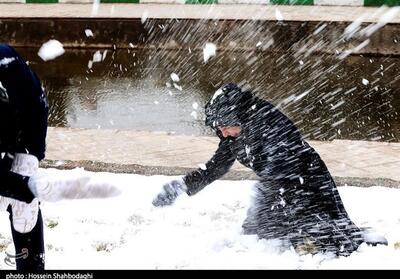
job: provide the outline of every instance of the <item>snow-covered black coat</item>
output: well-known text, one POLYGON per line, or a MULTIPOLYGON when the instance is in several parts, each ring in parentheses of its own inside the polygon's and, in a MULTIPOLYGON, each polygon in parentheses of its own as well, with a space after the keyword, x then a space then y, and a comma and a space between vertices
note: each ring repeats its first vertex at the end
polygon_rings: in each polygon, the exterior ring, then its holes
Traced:
POLYGON ((236 160, 254 171, 261 179, 257 185, 255 203, 251 211, 254 216, 247 216, 256 223, 254 231, 260 238, 275 238, 288 239, 297 247, 309 243, 319 251, 332 251, 339 254, 347 254, 355 250, 362 241, 361 232, 350 219, 345 209, 334 181, 323 161, 317 153, 304 139, 293 123, 282 113, 270 103, 255 96, 250 92, 241 92, 240 88, 230 84, 215 94, 212 100, 206 106, 206 123, 215 129, 221 140, 215 154, 206 164, 206 169, 199 169, 188 174, 183 178, 188 188, 187 193, 193 195, 215 180, 226 174, 236 160), (223 138, 218 131, 217 126, 241 126, 241 135, 236 138, 223 138))
POLYGON ((43 159, 45 154, 45 141, 47 129, 48 104, 46 96, 43 91, 39 80, 35 73, 28 67, 26 63, 12 47, 4 44, 0 44, 0 151, 1 155, 0 162, 0 195, 10 197, 28 202, 32 200, 33 196, 26 185, 28 178, 16 174, 9 171, 11 166, 12 156, 15 153, 27 153, 35 155, 39 160, 43 159))

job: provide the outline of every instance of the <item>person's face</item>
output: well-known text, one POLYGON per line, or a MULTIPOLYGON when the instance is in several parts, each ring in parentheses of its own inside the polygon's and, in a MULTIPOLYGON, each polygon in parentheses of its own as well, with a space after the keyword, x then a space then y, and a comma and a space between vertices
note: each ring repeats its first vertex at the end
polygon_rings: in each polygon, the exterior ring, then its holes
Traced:
POLYGON ((224 138, 231 136, 232 137, 237 137, 239 136, 241 131, 241 127, 239 126, 231 126, 233 127, 228 126, 226 127, 218 127, 218 128, 221 132, 224 138))

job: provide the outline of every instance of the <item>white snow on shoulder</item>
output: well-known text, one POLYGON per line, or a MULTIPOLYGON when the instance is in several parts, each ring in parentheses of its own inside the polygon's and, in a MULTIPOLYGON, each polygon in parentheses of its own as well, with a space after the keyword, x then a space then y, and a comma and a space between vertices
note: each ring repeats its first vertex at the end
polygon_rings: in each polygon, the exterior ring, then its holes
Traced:
POLYGON ((9 64, 14 61, 15 61, 16 58, 14 57, 6 57, 0 60, 0 66, 4 66, 9 64))
POLYGON ((62 55, 65 51, 62 44, 57 40, 52 39, 42 45, 38 53, 39 57, 43 59, 42 60, 46 61, 54 59, 62 55))
POLYGON ((211 57, 216 55, 216 45, 212 43, 206 43, 205 48, 204 46, 203 53, 204 61, 206 64, 209 59, 211 57))

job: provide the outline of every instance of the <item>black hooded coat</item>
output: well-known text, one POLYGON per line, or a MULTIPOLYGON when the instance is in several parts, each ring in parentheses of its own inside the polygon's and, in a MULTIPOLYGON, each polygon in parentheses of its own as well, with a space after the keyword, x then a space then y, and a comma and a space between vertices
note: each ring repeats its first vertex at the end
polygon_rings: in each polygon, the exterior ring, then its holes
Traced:
POLYGON ((248 210, 248 216, 243 225, 245 234, 256 234, 261 238, 271 239, 276 238, 289 241, 296 249, 304 247, 312 252, 333 252, 339 255, 348 255, 355 250, 363 242, 362 231, 350 219, 345 209, 334 181, 323 161, 317 153, 304 139, 293 123, 282 113, 270 103, 257 97, 250 92, 242 92, 240 88, 233 84, 228 84, 216 92, 214 96, 206 106, 206 124, 214 128, 221 140, 215 154, 206 164, 206 169, 199 169, 188 174, 184 178, 187 188, 187 194, 193 195, 215 180, 226 174, 236 160, 253 171, 261 178, 256 187, 256 193, 253 206, 248 210), (225 126, 241 126, 241 136, 224 138, 216 128, 225 126))
MULTIPOLYGON (((0 43, 0 163, 0 195, 29 203, 33 200, 34 196, 27 186, 29 178, 10 171, 14 153, 28 153, 36 156, 39 161, 45 157, 45 142, 47 130, 48 105, 47 98, 36 75, 27 65, 21 56, 11 47, 0 43)), ((24 233, 17 232, 12 225, 13 213, 9 205, 11 230, 15 248, 15 263, 18 271, 44 271, 44 249, 43 222, 40 209, 36 225, 30 232, 24 233)))
POLYGON ((9 171, 11 166, 13 153, 28 153, 34 155, 41 161, 45 155, 45 142, 47 130, 48 105, 47 98, 42 89, 40 81, 36 75, 26 64, 26 63, 14 49, 7 45, 0 44, 0 151, 1 155, 0 162, 0 195, 9 197, 29 203, 34 197, 27 186, 27 178, 9 171))

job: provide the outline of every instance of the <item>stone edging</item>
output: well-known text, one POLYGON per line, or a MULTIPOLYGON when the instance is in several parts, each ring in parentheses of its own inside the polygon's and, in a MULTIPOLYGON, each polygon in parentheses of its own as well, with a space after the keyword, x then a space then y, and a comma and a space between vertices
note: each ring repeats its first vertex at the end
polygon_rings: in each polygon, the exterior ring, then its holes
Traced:
MULTIPOLYGON (((152 4, 254 4, 277 5, 315 5, 320 6, 324 5, 335 6, 380 6, 384 5, 391 6, 400 6, 400 0, 100 0, 100 3, 129 3, 152 4)), ((0 3, 63 3, 67 4, 76 3, 93 3, 94 0, 0 0, 0 3)))

